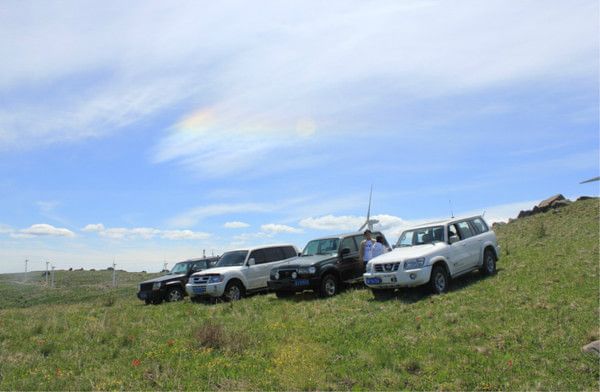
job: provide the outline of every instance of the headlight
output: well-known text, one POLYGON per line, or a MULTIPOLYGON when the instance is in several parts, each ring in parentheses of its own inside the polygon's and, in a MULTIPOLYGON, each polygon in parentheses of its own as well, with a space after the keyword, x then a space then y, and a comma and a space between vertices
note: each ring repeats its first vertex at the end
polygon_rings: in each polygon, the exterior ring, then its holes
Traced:
POLYGON ((315 266, 312 266, 308 267, 303 267, 299 268, 299 273, 304 275, 311 274, 311 275, 316 273, 316 268, 315 266))
POLYGON ((153 286, 152 289, 155 290, 159 290, 162 284, 162 282, 156 282, 152 284, 154 285, 153 286))
POLYGON ((211 275, 210 277, 209 275, 208 283, 219 283, 223 281, 224 279, 225 278, 221 275, 211 275))
POLYGON ((295 271, 293 273, 292 271, 291 277, 292 279, 296 279, 298 275, 295 271))
POLYGON ((407 270, 422 268, 425 264, 425 258, 417 258, 419 259, 408 260, 404 262, 404 269, 407 270))
POLYGON ((280 276, 279 272, 275 272, 274 277, 275 280, 279 280, 280 276))

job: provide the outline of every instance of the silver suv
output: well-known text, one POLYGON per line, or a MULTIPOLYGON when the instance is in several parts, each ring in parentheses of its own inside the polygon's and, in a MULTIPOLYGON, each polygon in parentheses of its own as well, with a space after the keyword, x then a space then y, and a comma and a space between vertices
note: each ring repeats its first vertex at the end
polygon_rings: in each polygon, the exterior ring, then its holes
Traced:
POLYGON ((428 284, 434 293, 442 293, 448 290, 449 280, 478 269, 485 274, 495 274, 496 264, 500 254, 496 236, 481 216, 459 218, 426 224, 406 230, 401 235, 393 251, 372 259, 367 265, 363 278, 366 285, 371 288, 375 297, 385 296, 396 288, 411 287, 428 284))

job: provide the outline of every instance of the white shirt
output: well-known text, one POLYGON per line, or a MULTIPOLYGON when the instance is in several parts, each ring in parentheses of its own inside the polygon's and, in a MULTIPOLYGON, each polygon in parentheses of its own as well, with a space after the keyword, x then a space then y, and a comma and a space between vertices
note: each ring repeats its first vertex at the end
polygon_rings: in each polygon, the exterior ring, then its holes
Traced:
POLYGON ((373 245, 371 252, 372 253, 371 258, 374 258, 386 252, 386 250, 383 244, 378 242, 375 242, 373 245))
POLYGON ((366 240, 364 246, 364 251, 363 260, 365 263, 369 261, 373 256, 372 255, 373 241, 371 240, 366 240))

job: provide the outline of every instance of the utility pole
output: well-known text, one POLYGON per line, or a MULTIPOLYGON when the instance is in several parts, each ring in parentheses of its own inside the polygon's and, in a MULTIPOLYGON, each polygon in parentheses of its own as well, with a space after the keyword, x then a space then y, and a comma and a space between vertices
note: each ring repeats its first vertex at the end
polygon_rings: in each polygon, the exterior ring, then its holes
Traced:
POLYGON ((203 258, 206 258, 206 251, 207 250, 203 249, 203 258))
POLYGON ((27 258, 25 261, 25 273, 29 272, 28 271, 28 264, 29 260, 27 258))
POLYGON ((163 264, 163 271, 166 270, 167 270, 168 262, 167 264, 166 259, 163 264))
POLYGON ((45 274, 46 280, 46 286, 48 286, 49 274, 49 266, 50 262, 48 261, 46 261, 46 276, 45 274))
POLYGON ((113 263, 112 265, 113 269, 112 282, 112 286, 115 287, 116 287, 116 267, 115 258, 113 258, 113 263))
POLYGON ((55 286, 55 274, 54 269, 55 271, 55 266, 52 266, 51 269, 52 270, 51 275, 51 287, 54 288, 55 286))

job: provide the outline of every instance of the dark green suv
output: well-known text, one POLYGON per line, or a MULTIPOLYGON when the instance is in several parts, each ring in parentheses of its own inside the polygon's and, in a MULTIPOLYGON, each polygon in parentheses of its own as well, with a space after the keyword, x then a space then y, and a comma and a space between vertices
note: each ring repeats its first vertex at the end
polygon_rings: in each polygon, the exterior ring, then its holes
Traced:
MULTIPOLYGON (((309 241, 300 256, 271 270, 268 286, 271 291, 275 291, 277 297, 288 297, 297 292, 312 290, 324 297, 332 296, 338 293, 342 284, 362 281, 362 276, 365 271, 365 264, 360 262, 358 250, 364 234, 358 232, 324 237, 309 241)), ((374 232, 371 237, 375 238, 379 235, 383 236, 384 247, 389 248, 387 241, 381 232, 374 232)))

